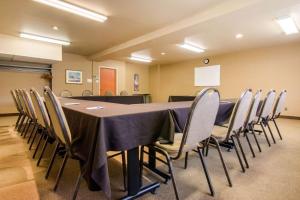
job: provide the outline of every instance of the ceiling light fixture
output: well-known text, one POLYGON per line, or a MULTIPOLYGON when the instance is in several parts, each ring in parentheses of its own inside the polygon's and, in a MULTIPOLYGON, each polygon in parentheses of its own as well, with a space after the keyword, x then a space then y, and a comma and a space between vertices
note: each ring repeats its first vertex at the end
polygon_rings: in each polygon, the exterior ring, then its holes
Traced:
POLYGON ((60 29, 56 26, 53 26, 52 28, 53 30, 57 30, 60 29))
POLYGON ((165 52, 161 52, 161 55, 166 55, 166 53, 165 52))
POLYGON ((240 39, 243 38, 243 34, 238 34, 234 37, 236 37, 236 39, 240 39))
POLYGON ((52 7, 54 7, 68 12, 85 17, 96 21, 103 22, 106 20, 107 20, 107 16, 88 10, 72 4, 68 3, 64 1, 58 0, 32 0, 52 7))
POLYGON ((135 56, 131 56, 130 59, 131 60, 143 62, 147 62, 148 63, 152 62, 152 58, 147 57, 135 56))
POLYGON ((185 42, 184 44, 181 44, 177 45, 188 50, 193 51, 199 53, 201 53, 205 51, 204 49, 199 47, 194 44, 189 43, 185 42))
POLYGON ((277 18, 276 20, 277 22, 285 33, 287 35, 298 33, 299 31, 294 21, 290 16, 286 16, 286 17, 277 18))
POLYGON ((66 41, 59 40, 51 38, 40 36, 32 34, 24 33, 20 33, 20 37, 24 38, 29 39, 45 42, 57 44, 64 45, 70 45, 70 42, 66 41))

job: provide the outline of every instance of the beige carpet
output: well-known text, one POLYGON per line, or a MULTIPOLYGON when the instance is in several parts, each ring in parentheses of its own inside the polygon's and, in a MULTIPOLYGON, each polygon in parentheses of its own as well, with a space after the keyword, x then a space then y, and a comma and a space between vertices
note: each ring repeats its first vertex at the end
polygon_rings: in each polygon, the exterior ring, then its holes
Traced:
MULTIPOLYGON (((232 189, 227 185, 227 181, 219 160, 216 150, 212 149, 206 159, 209 170, 216 194, 214 198, 209 196, 209 191, 198 156, 194 154, 190 156, 188 170, 183 170, 183 159, 174 162, 176 179, 181 199, 196 200, 200 199, 235 200, 280 200, 284 199, 293 200, 298 200, 300 195, 300 121, 282 119, 278 121, 284 139, 280 141, 274 127, 272 127, 278 144, 272 144, 271 149, 267 145, 265 139, 262 135, 258 137, 262 148, 262 153, 259 154, 252 137, 251 138, 257 157, 253 159, 243 137, 243 141, 250 166, 246 173, 242 173, 234 152, 228 152, 224 149, 223 154, 229 170, 233 183, 232 189)), ((40 167, 36 167, 36 160, 31 160, 32 152, 28 152, 28 146, 24 140, 9 127, 1 127, 0 134, 0 195, 2 200, 3 190, 5 194, 12 193, 11 199, 38 199, 36 191, 37 189, 40 199, 70 199, 72 191, 78 171, 78 163, 72 161, 68 162, 57 192, 53 192, 52 189, 61 159, 57 159, 53 170, 50 175, 49 179, 45 181, 44 176, 48 161, 51 149, 47 152, 45 158, 42 162, 40 167), (26 192, 33 196, 30 198, 24 195, 26 192)), ((122 179, 120 161, 112 159, 109 164, 110 166, 111 184, 113 192, 113 198, 118 199, 126 194, 122 191, 122 179)), ((145 195, 140 199, 156 199, 167 200, 175 199, 171 182, 167 184, 162 184, 155 195, 149 194, 145 195)), ((78 195, 78 199, 104 199, 102 192, 92 192, 88 190, 84 181, 78 195)), ((145 172, 144 184, 150 181, 162 181, 155 176, 145 172)), ((6 125, 10 125, 14 122, 15 118, 2 118, 0 121, 0 126, 6 125)))

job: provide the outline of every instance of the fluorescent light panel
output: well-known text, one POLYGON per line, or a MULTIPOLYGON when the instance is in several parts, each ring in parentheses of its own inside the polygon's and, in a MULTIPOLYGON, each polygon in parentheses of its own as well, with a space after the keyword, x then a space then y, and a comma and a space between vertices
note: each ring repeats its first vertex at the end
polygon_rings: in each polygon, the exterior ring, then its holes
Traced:
POLYGON ((187 43, 183 43, 185 44, 180 44, 179 46, 186 49, 194 52, 201 53, 205 51, 205 50, 201 48, 196 46, 193 44, 187 43))
POLYGON ((148 57, 133 56, 132 57, 131 55, 130 60, 140 61, 143 62, 147 62, 148 63, 152 62, 152 59, 148 57))
POLYGON ((51 43, 63 45, 70 45, 70 42, 66 41, 59 40, 46 37, 36 35, 32 34, 24 33, 20 33, 20 37, 24 38, 29 39, 40 41, 51 43))
POLYGON ((107 16, 94 12, 91 11, 80 7, 60 0, 33 0, 35 1, 46 5, 60 9, 77 15, 91 19, 96 21, 103 22, 106 20, 107 20, 107 16))
POLYGON ((277 19, 277 22, 285 33, 287 35, 298 33, 299 31, 293 19, 292 18, 288 16, 289 17, 282 17, 277 19))

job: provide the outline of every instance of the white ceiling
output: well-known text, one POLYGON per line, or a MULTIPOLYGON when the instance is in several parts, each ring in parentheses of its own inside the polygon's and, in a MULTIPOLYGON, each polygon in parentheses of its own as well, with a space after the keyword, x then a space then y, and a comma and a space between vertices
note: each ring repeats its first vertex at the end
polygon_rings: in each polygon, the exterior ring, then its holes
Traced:
POLYGON ((21 31, 28 32, 71 41, 72 43, 69 47, 65 47, 63 51, 89 56, 93 59, 97 60, 110 59, 127 60, 132 53, 154 57, 154 63, 168 63, 193 58, 250 48, 300 41, 300 34, 285 36, 274 20, 277 17, 291 14, 300 28, 300 0, 200 0, 91 0, 69 0, 71 2, 101 13, 109 17, 105 23, 99 23, 37 3, 31 0, 9 0, 0 2, 0 33, 18 36, 21 31), (200 54, 189 52, 175 45, 184 41, 188 40, 201 45, 206 49, 206 53, 200 54), (244 38, 237 40, 234 36, 238 33, 242 33, 244 38), (58 31, 51 30, 54 25, 60 27, 58 31), (167 52, 163 57, 160 52, 167 52))

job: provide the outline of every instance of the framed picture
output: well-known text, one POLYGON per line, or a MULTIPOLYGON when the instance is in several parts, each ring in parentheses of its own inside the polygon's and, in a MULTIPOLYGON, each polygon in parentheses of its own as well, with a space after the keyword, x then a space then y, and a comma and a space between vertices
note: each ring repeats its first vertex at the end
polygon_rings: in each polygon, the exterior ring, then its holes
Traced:
POLYGON ((135 92, 139 91, 139 74, 134 74, 134 90, 135 92))
POLYGON ((68 70, 66 70, 66 83, 73 84, 82 84, 82 71, 68 70))

